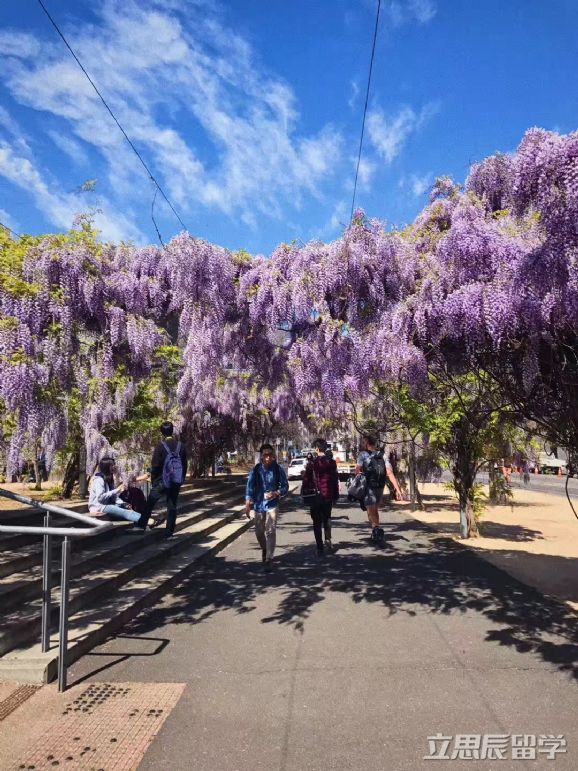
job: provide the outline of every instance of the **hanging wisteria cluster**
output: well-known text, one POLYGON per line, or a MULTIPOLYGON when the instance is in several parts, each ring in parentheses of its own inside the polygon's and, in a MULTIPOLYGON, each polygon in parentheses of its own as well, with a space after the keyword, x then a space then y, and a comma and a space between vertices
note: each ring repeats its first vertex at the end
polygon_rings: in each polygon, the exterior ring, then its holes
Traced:
POLYGON ((407 229, 391 232, 358 210, 349 228, 333 243, 282 244, 268 257, 228 251, 182 232, 164 248, 100 245, 87 228, 64 235, 15 242, 3 233, 0 242, 0 440, 6 446, 9 471, 16 469, 32 446, 42 446, 50 458, 66 439, 73 414, 84 432, 88 470, 109 447, 105 429, 130 413, 140 384, 163 369, 162 351, 172 346, 181 352, 180 379, 169 398, 194 425, 211 425, 218 416, 247 430, 297 420, 309 424, 346 415, 350 404, 370 398, 375 381, 405 382, 418 392, 439 357, 462 373, 477 365, 491 371, 522 412, 539 397, 541 407, 532 413, 553 431, 563 421, 566 443, 578 445, 578 134, 566 135, 532 129, 513 155, 495 155, 474 166, 463 189, 446 177, 435 182, 428 205, 407 229))

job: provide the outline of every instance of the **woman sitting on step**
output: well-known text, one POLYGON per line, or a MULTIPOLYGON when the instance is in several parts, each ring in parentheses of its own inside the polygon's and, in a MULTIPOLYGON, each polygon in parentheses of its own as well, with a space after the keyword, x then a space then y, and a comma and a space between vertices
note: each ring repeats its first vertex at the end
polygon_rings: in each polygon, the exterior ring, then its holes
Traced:
MULTIPOLYGON (((99 471, 92 476, 89 492, 89 512, 94 516, 100 517, 104 516, 133 522, 134 526, 144 531, 148 522, 146 511, 142 513, 133 510, 130 504, 125 502, 121 497, 121 493, 126 493, 128 487, 124 482, 115 487, 114 478, 116 470, 115 460, 111 457, 103 457, 99 463, 99 471)), ((153 519, 152 528, 158 523, 157 519, 153 519)))

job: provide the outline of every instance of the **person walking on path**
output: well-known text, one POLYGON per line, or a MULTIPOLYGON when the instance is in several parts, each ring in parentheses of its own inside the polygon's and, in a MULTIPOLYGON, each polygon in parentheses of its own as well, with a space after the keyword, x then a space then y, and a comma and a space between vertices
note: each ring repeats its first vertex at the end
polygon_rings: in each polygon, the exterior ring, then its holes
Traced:
POLYGON ((317 438, 314 443, 315 455, 306 467, 303 480, 302 495, 310 491, 316 493, 311 501, 310 511, 313 522, 313 528, 317 549, 318 556, 322 558, 327 550, 330 554, 333 550, 331 536, 331 519, 332 507, 339 497, 339 482, 336 461, 326 454, 327 444, 323 438, 317 438))
POLYGON ((114 458, 108 456, 101 459, 98 472, 92 476, 89 491, 89 498, 88 505, 90 513, 95 516, 106 516, 132 522, 138 528, 145 530, 149 518, 147 512, 142 513, 132 510, 131 506, 120 497, 127 489, 127 485, 123 483, 115 487, 114 478, 116 467, 114 458))
POLYGON ((261 459, 254 467, 248 476, 246 488, 246 516, 250 519, 253 512, 255 527, 255 533, 262 551, 262 559, 265 572, 272 571, 272 563, 276 542, 276 527, 278 508, 280 498, 286 495, 289 489, 286 475, 283 469, 276 461, 273 446, 269 444, 263 444, 260 449, 261 459))
POLYGON ((151 466, 151 487, 147 501, 147 512, 149 517, 158 502, 164 497, 167 505, 166 526, 166 537, 171 538, 174 533, 176 523, 178 498, 181 486, 185 478, 187 469, 187 456, 183 444, 174 437, 174 427, 171 421, 166 421, 159 427, 163 438, 153 451, 151 466))
POLYGON ((399 484, 396 478, 391 465, 382 452, 377 449, 377 438, 367 434, 362 441, 362 449, 357 459, 356 473, 363 473, 367 481, 367 493, 361 505, 367 510, 368 520, 372 530, 371 539, 376 542, 383 542, 384 532, 380 526, 379 511, 379 506, 382 502, 386 479, 389 479, 394 488, 396 500, 401 501, 403 498, 399 484))

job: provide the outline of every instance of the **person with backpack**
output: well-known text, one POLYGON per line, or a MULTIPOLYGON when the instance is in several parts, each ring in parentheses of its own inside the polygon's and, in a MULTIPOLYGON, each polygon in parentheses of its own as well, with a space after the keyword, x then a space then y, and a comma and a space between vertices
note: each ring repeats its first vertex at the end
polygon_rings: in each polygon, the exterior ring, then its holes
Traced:
POLYGON ((166 499, 167 508, 166 523, 166 538, 173 538, 176 522, 178 496, 187 471, 187 456, 183 444, 174 437, 174 427, 171 421, 166 421, 159 427, 163 438, 153 451, 151 466, 151 487, 147 501, 147 512, 150 517, 154 508, 162 497, 166 499))
POLYGON ((364 473, 367 483, 367 491, 361 507, 366 509, 369 523, 372 528, 371 539, 376 542, 383 542, 384 532, 380 526, 379 513, 379 506, 383 498, 383 493, 388 478, 395 489, 396 500, 401 501, 403 498, 399 484, 395 476, 391 465, 382 452, 377 449, 377 438, 367 434, 363 439, 362 444, 363 448, 359 454, 357 460, 356 473, 364 473))
POLYGON ((123 483, 115 487, 114 478, 116 467, 114 458, 108 456, 101 459, 99 463, 98 472, 93 475, 90 483, 88 507, 89 513, 95 516, 104 516, 133 522, 135 528, 145 530, 149 517, 146 511, 140 512, 136 511, 122 497, 127 489, 127 485, 123 483))
POLYGON ((319 438, 314 441, 315 455, 305 468, 301 494, 304 500, 309 502, 318 557, 322 558, 326 552, 331 553, 333 549, 331 537, 331 519, 332 507, 339 497, 339 483, 337 467, 336 463, 331 452, 327 450, 327 444, 325 439, 319 438))
POLYGON ((273 446, 269 444, 263 444, 260 449, 261 459, 254 467, 248 476, 246 488, 246 516, 250 519, 253 512, 256 537, 261 547, 263 567, 266 572, 271 572, 276 540, 276 525, 279 502, 280 498, 287 494, 289 487, 285 472, 276 460, 273 446))

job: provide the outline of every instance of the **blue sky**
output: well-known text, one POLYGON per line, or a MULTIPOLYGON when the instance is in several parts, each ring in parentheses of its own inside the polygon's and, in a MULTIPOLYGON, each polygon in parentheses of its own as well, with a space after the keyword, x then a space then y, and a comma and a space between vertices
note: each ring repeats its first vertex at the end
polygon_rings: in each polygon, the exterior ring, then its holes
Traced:
MULTIPOLYGON (((46 4, 192 233, 230 248, 269 253, 279 242, 338 237, 349 216, 376 0, 45 0, 46 4)), ((357 201, 369 214, 398 225, 410 222, 427 201, 427 189, 436 176, 448 174, 463 182, 470 164, 495 151, 514 151, 527 128, 536 125, 566 133, 578 129, 578 3, 573 0, 383 0, 357 201)), ((35 0, 5 0, 0 7, 0 220, 19 232, 43 232, 67 229, 77 212, 99 207, 96 221, 104 237, 146 243, 157 240, 150 214, 154 187, 35 0), (93 192, 79 191, 85 180, 98 180, 93 192)), ((163 239, 168 240, 180 226, 159 196, 154 208, 163 239)))

